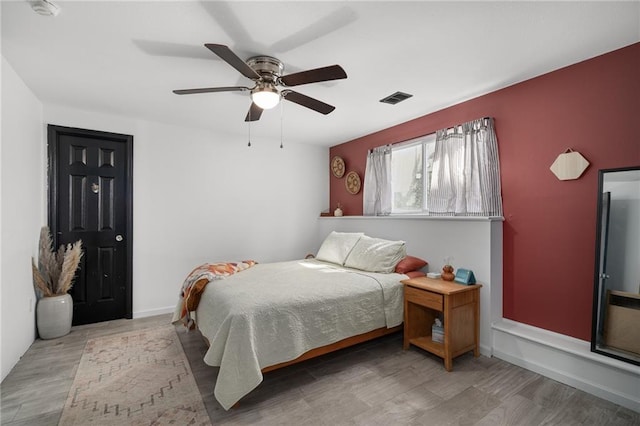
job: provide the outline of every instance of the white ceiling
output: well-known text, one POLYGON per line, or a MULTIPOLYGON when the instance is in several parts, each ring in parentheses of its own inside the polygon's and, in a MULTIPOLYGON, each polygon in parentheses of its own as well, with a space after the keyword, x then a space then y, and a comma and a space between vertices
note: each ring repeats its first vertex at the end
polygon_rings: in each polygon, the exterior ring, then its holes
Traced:
MULTIPOLYGON (((56 18, 37 15, 26 1, 2 1, 2 54, 31 89, 44 102, 186 126, 213 129, 229 139, 246 138, 248 125, 243 121, 251 101, 247 92, 219 93, 177 96, 171 90, 175 89, 252 84, 202 45, 207 42, 228 45, 242 60, 259 53, 274 56, 284 61, 287 73, 339 63, 349 75, 346 80, 298 86, 295 90, 336 106, 335 112, 325 116, 290 102, 284 102, 284 140, 330 146, 362 136, 594 56, 640 41, 640 2, 407 2, 385 1, 307 2, 266 2, 148 1, 138 2, 90 1, 55 2, 63 9, 56 18), (380 99, 397 91, 412 93, 413 97, 395 106, 379 103, 380 99)), ((264 112, 260 121, 251 125, 252 139, 280 139, 280 108, 264 112)))

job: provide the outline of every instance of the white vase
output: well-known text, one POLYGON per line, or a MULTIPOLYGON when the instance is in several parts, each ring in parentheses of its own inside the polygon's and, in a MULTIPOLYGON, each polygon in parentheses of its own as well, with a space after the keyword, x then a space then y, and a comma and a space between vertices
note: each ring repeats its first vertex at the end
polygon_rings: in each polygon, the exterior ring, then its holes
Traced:
POLYGON ((37 304, 36 312, 36 316, 38 331, 41 339, 51 339, 63 336, 69 333, 71 328, 73 312, 73 300, 69 294, 65 294, 60 296, 44 297, 40 298, 37 304))

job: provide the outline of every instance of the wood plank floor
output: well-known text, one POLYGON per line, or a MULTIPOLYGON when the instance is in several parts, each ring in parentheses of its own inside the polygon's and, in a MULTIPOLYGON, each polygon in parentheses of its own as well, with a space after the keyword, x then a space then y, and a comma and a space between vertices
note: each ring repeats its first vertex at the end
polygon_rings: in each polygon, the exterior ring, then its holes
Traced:
MULTIPOLYGON (((464 355, 454 360, 454 372, 446 373, 441 360, 415 348, 403 352, 400 333, 266 374, 262 384, 241 401, 240 408, 224 411, 212 396, 218 369, 203 364, 202 357, 207 348, 198 332, 185 333, 181 328, 178 332, 213 425, 529 425, 640 425, 640 414, 497 359, 464 355)), ((76 327, 65 337, 47 341, 37 340, 1 384, 1 406, 0 417, 2 425, 57 425, 87 339, 111 334, 167 324, 169 315, 153 317, 133 320, 121 320, 76 327)))

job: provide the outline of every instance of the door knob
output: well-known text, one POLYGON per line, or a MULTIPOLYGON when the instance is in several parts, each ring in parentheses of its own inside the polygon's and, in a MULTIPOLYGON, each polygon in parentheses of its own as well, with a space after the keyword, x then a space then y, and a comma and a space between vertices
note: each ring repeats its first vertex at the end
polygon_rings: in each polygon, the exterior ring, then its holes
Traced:
POLYGON ((117 235, 116 235, 115 239, 117 242, 121 242, 123 240, 123 236, 119 234, 117 235))

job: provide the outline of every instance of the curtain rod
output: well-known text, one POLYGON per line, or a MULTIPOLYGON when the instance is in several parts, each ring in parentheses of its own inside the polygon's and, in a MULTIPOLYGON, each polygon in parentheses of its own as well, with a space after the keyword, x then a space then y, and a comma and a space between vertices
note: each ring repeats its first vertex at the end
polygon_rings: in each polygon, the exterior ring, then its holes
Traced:
MULTIPOLYGON (((414 138, 404 140, 390 143, 389 144, 381 145, 382 146, 388 145, 389 146, 405 143, 412 140, 417 139, 431 135, 437 133, 437 131, 434 131, 429 133, 418 136, 414 138)), ((492 119, 492 117, 488 116, 486 116, 479 119, 471 120, 469 121, 481 120, 485 120, 492 119)), ((462 125, 460 124, 449 127, 448 127, 444 129, 448 129, 462 125)), ((371 153, 373 150, 373 148, 367 150, 367 154, 371 153)))

